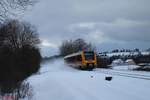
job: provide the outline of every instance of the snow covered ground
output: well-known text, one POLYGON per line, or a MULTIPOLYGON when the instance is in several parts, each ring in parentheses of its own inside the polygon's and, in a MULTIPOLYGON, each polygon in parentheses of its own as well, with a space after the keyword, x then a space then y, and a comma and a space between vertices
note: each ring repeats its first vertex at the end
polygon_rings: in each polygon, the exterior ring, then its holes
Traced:
MULTIPOLYGON (((63 59, 59 59, 52 62, 46 63, 42 65, 40 72, 42 74, 38 74, 31 77, 28 80, 32 86, 33 87, 34 95, 33 99, 36 100, 149 100, 150 96, 149 94, 150 92, 150 80, 146 80, 134 78, 125 77, 121 76, 114 76, 106 74, 100 73, 100 69, 96 69, 93 71, 81 71, 67 66, 63 61, 63 59), (105 76, 111 76, 113 77, 112 81, 107 81, 105 80, 105 76)), ((149 74, 150 76, 150 73, 145 73, 149 74)))

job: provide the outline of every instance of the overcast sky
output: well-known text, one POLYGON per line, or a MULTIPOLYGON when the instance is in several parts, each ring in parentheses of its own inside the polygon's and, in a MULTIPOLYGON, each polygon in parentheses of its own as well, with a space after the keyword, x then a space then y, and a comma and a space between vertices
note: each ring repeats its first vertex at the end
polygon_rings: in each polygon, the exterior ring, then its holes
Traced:
POLYGON ((62 41, 70 39, 82 38, 91 43, 94 44, 99 51, 111 50, 117 48, 136 48, 145 49, 150 48, 150 0, 40 0, 30 11, 26 12, 23 19, 31 23, 36 26, 39 32, 42 43, 41 49, 43 55, 47 55, 47 56, 55 54, 58 52, 58 48, 62 41))

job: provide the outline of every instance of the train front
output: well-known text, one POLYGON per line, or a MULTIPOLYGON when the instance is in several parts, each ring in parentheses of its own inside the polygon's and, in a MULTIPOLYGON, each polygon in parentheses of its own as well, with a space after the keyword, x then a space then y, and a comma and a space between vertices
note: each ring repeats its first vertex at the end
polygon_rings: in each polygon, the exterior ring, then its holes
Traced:
POLYGON ((83 62, 83 68, 89 70, 90 70, 94 69, 97 65, 96 53, 93 51, 83 51, 82 57, 83 55, 82 59, 83 58, 82 64, 83 62))

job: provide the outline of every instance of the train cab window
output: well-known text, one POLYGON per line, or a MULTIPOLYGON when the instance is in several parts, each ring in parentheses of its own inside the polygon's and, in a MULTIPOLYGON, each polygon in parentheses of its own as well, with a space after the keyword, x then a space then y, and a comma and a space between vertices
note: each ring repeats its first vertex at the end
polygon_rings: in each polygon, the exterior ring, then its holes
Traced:
POLYGON ((84 53, 85 59, 86 60, 94 60, 94 52, 86 52, 84 53))

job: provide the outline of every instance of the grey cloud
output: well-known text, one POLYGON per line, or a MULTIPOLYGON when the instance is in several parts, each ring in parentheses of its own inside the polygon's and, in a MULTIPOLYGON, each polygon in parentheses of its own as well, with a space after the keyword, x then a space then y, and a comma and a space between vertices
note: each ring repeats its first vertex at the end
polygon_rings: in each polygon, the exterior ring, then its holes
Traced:
POLYGON ((110 43, 119 44, 116 47, 123 44, 127 47, 137 46, 135 44, 140 44, 139 48, 145 48, 148 46, 150 47, 149 43, 150 39, 150 8, 149 3, 150 5, 150 0, 60 0, 39 0, 40 2, 33 7, 32 11, 26 13, 23 19, 27 20, 28 21, 37 26, 38 29, 40 34, 40 38, 48 40, 52 44, 60 45, 62 40, 68 39, 72 39, 80 37, 85 39, 88 41, 92 42, 97 46, 110 43))
POLYGON ((105 22, 89 23, 85 23, 75 24, 73 29, 72 27, 72 29, 74 33, 77 32, 81 33, 85 35, 87 35, 87 33, 91 33, 91 35, 93 31, 93 35, 101 36, 100 38, 102 41, 102 38, 101 37, 106 38, 112 40, 122 41, 126 42, 124 41, 130 42, 128 41, 132 42, 136 41, 138 42, 142 42, 146 41, 149 42, 150 40, 150 23, 146 22, 137 21, 122 19, 118 19, 118 20, 107 23, 109 22, 107 22, 103 23, 105 22), (82 26, 80 25, 84 25, 84 27, 82 26), (96 35, 95 33, 96 31, 96 35))
POLYGON ((150 23, 146 22, 140 22, 132 20, 127 20, 123 19, 118 22, 107 23, 103 23, 99 25, 99 29, 103 31, 105 33, 106 37, 108 37, 115 40, 125 41, 129 42, 129 41, 133 42, 132 41, 142 42, 146 41, 149 42, 150 40, 150 30, 149 26, 150 28, 150 23))

